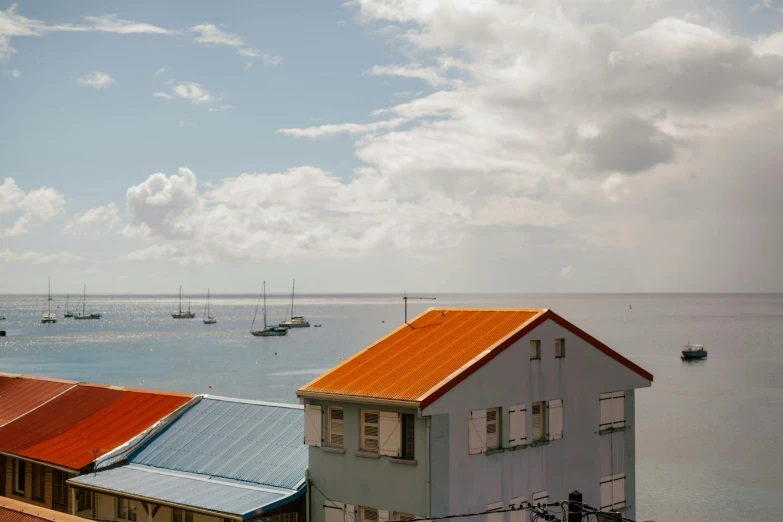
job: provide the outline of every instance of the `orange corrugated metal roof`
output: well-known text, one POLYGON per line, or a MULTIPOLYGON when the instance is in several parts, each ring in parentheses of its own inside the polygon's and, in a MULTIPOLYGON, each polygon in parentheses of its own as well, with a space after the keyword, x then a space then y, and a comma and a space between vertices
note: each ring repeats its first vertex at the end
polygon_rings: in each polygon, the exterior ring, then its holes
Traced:
POLYGON ((301 388, 299 392, 320 393, 405 401, 418 401, 430 391, 476 358, 513 333, 545 310, 539 309, 431 309, 313 381, 301 388))
POLYGON ((5 373, 0 375, 0 426, 1 426, 32 410, 76 384, 76 381, 69 381, 5 373))
POLYGON ((85 522, 87 519, 64 513, 59 512, 13 499, 0 496, 0 522, 85 522))
POLYGON ((649 381, 653 381, 654 376, 549 309, 431 309, 298 390, 299 395, 320 394, 413 402, 422 407, 426 407, 541 323, 551 320, 587 342, 597 349, 649 381))
POLYGON ((37 409, 0 428, 0 451, 77 470, 88 465, 96 459, 138 436, 191 399, 193 395, 179 394, 170 394, 80 383, 37 409))

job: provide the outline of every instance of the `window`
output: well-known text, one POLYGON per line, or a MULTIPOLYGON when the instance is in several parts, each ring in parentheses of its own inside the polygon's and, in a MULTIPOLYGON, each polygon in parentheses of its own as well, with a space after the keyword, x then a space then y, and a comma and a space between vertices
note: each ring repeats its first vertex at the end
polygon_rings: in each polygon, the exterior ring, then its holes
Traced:
POLYGON ((13 490, 15 494, 21 495, 25 495, 26 471, 26 462, 22 460, 16 459, 14 461, 14 473, 13 490))
POLYGON ((565 339, 555 339, 555 357, 558 358, 564 358, 565 356, 565 339))
POLYGON ((395 516, 394 519, 395 521, 406 522, 412 522, 416 520, 416 516, 412 514, 397 512, 395 512, 395 516))
POLYGON ((329 406, 328 411, 329 420, 328 429, 328 447, 343 448, 344 440, 344 411, 342 407, 329 406))
POLYGON ((313 405, 309 404, 305 405, 304 418, 304 443, 311 446, 321 447, 322 441, 322 410, 320 405, 313 405))
POLYGON ((548 502, 548 491, 543 491, 532 494, 532 505, 538 507, 545 507, 548 502))
POLYGON ((501 409, 496 407, 497 408, 490 408, 486 410, 486 443, 487 449, 496 449, 500 447, 500 433, 501 435, 500 425, 501 409))
POLYGON ((179 509, 173 509, 173 522, 193 522, 193 512, 185 510, 179 509))
POLYGON ((93 495, 92 491, 80 490, 78 496, 77 495, 78 509, 79 512, 87 510, 91 510, 93 506, 93 495))
POLYGON ((378 522, 379 518, 378 517, 378 510, 374 508, 361 506, 361 522, 378 522))
POLYGON ((510 522, 523 522, 527 519, 525 517, 525 512, 521 508, 525 507, 526 501, 525 497, 517 497, 515 498, 511 498, 510 501, 509 508, 514 510, 510 512, 510 522))
POLYGON ((45 493, 45 477, 46 475, 44 467, 38 464, 32 464, 32 498, 38 500, 43 500, 45 493))
POLYGON ((361 450, 369 452, 378 452, 379 448, 379 411, 361 410, 361 450))
POLYGON ((600 394, 600 421, 599 430, 614 428, 620 428, 625 427, 624 412, 624 404, 625 392, 610 392, 600 394))
POLYGON ((503 501, 499 502, 493 503, 487 505, 487 511, 489 512, 487 515, 487 522, 503 522, 504 518, 503 505, 503 501))
POLYGON ((68 487, 66 483, 68 477, 67 473, 60 470, 53 470, 53 493, 55 506, 67 506, 68 500, 68 487))
POLYGON ((549 400, 548 407, 547 418, 548 422, 547 427, 548 437, 547 435, 548 440, 558 440, 563 438, 563 415, 562 400, 549 400))
POLYGON ((527 444, 526 427, 526 406, 523 404, 519 405, 512 405, 509 409, 509 447, 513 447, 527 444))
POLYGON ((532 438, 534 442, 539 441, 546 440, 547 436, 546 425, 546 419, 545 402, 534 402, 532 405, 532 438))
POLYGON ((625 507, 625 476, 623 472, 603 477, 600 484, 601 504, 600 509, 603 510, 617 509, 625 507))
POLYGON ((530 360, 541 359, 541 340, 530 340, 530 360))
POLYGON ((469 454, 476 454, 486 452, 486 436, 487 432, 486 423, 486 410, 475 410, 469 412, 469 454))
POLYGON ((402 453, 401 458, 407 460, 415 460, 415 418, 414 414, 402 414, 402 453))
MULTIPOLYGON (((117 519, 126 520, 130 522, 135 522, 137 519, 137 508, 134 501, 124 498, 117 498, 117 519)), ((185 522, 177 519, 177 511, 182 511, 174 509, 174 522, 185 522)), ((192 513, 191 518, 188 522, 192 522, 192 513)))

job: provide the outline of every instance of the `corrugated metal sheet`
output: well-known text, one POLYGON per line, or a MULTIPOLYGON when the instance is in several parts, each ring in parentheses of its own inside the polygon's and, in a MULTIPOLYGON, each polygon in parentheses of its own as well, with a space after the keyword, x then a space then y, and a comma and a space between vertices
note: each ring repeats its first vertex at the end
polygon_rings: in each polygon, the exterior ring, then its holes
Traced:
POLYGON ((130 465, 111 469, 94 474, 86 474, 70 480, 70 484, 91 486, 109 490, 131 496, 140 496, 167 502, 231 514, 244 515, 251 513, 267 505, 296 496, 299 492, 288 490, 264 490, 255 485, 233 484, 212 479, 204 476, 179 472, 167 472, 146 466, 130 465))
POLYGON ((0 522, 86 522, 86 519, 63 513, 26 503, 13 499, 0 496, 0 522))
POLYGON ((0 450, 37 460, 74 469, 79 469, 91 463, 95 459, 137 436, 188 401, 192 396, 130 390, 118 388, 80 384, 26 415, 0 428, 0 450))
POLYGON ((0 426, 9 422, 37 407, 76 384, 76 382, 10 374, 0 374, 0 426))
POLYGON ((130 463, 225 478, 282 488, 295 489, 303 480, 308 461, 307 447, 303 443, 303 409, 299 406, 272 405, 249 401, 238 401, 221 398, 205 398, 191 408, 131 457, 130 463))
POLYGON ((299 391, 406 401, 416 401, 482 353, 520 328, 538 314, 546 311, 541 309, 432 309, 392 333, 303 387, 299 391))

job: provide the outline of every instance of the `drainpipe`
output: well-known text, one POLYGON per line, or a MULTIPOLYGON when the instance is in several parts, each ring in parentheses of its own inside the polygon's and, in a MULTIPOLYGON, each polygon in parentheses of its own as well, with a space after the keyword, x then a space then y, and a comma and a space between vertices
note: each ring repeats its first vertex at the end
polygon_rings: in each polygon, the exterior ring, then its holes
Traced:
POLYGON ((305 468, 306 488, 306 522, 310 522, 311 515, 310 512, 310 483, 311 483, 310 479, 310 475, 309 468, 305 468))
POLYGON ((426 462, 426 495, 427 517, 432 517, 431 500, 431 452, 432 448, 431 439, 431 418, 427 417, 425 418, 422 414, 421 407, 418 410, 418 418, 426 420, 427 429, 426 433, 427 457, 426 462))

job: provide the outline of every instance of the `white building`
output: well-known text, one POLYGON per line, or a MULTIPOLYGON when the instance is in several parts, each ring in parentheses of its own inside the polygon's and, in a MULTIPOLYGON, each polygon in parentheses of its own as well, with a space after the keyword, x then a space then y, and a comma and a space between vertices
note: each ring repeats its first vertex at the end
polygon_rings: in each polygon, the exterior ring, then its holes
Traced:
MULTIPOLYGON (((311 515, 314 522, 340 522, 354 518, 368 522, 473 513, 567 499, 569 491, 580 490, 585 503, 635 518, 634 389, 651 386, 652 375, 553 312, 545 309, 431 309, 298 390, 299 399, 305 404, 305 442, 310 445, 309 468, 312 487, 311 515)), ((530 518, 526 511, 489 514, 489 522, 522 522, 530 518)))

